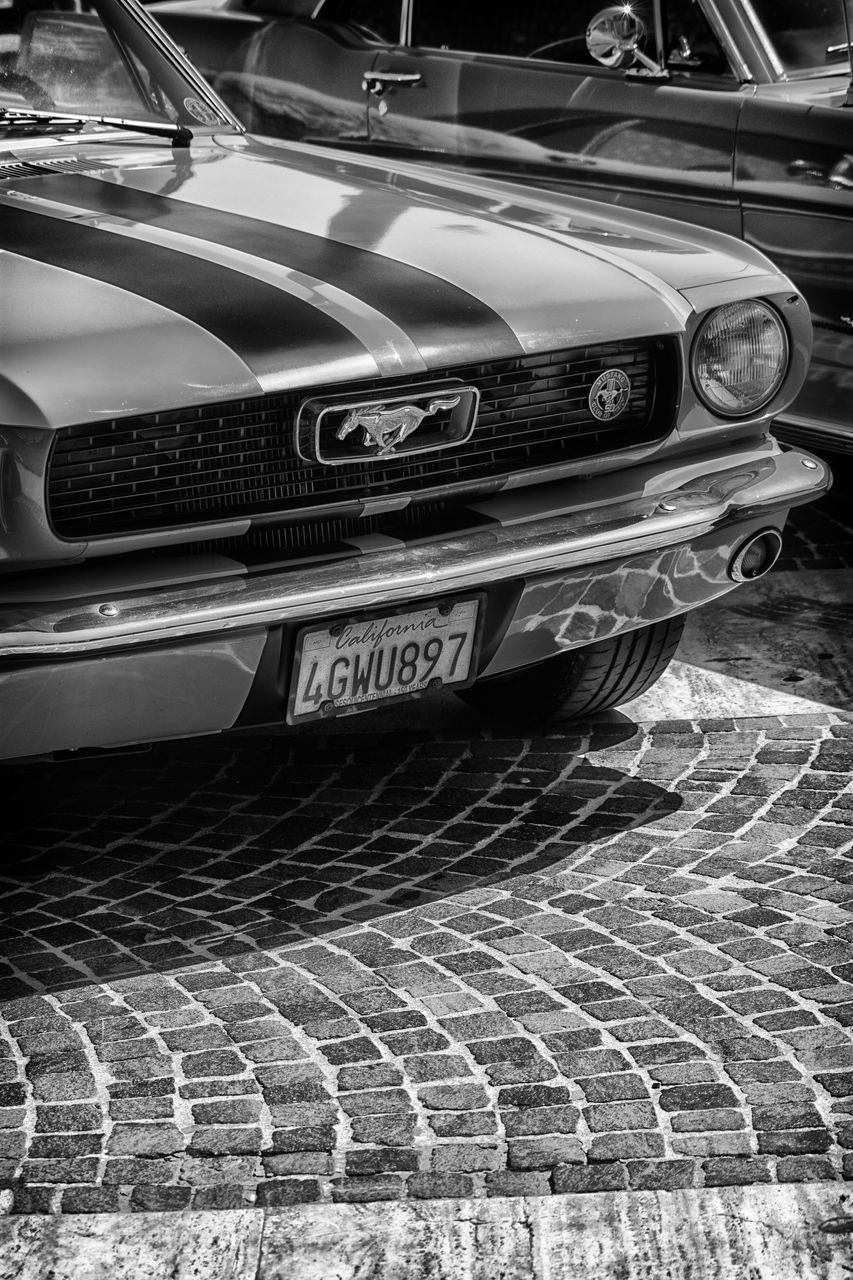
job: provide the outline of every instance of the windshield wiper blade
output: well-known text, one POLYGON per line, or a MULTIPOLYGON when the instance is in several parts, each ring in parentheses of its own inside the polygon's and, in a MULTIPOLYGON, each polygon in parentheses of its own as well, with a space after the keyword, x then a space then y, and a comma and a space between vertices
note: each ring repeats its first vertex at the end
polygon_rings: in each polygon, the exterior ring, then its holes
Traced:
POLYGON ((187 146, 194 136, 186 126, 169 122, 141 121, 102 115, 81 115, 44 110, 9 108, 2 107, 0 111, 0 126, 23 127, 27 126, 57 128, 67 131, 75 127, 82 128, 88 124, 98 124, 124 130, 139 132, 171 138, 174 146, 187 146))

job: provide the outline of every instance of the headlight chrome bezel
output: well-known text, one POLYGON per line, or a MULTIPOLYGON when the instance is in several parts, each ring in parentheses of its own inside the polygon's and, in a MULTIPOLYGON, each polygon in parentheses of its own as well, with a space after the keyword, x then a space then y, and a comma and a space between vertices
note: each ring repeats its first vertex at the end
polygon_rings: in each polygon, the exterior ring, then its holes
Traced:
MULTIPOLYGON (((748 298, 722 304, 703 317, 693 337, 689 364, 691 381, 695 392, 702 404, 716 416, 736 420, 752 417, 762 412, 784 384, 791 365, 791 342, 787 327, 779 311, 769 303, 759 298, 748 298), (703 343, 709 342, 709 331, 716 327, 721 330, 717 338, 718 342, 738 342, 738 337, 733 332, 728 338, 722 330, 727 316, 740 313, 740 329, 745 329, 749 325, 770 323, 779 339, 778 366, 774 374, 748 404, 726 404, 722 396, 718 399, 705 385, 713 380, 699 371, 701 363, 712 364, 711 358, 703 348, 703 343)), ((725 393, 729 389, 722 381, 718 384, 725 393)), ((736 385, 745 386, 745 380, 736 385)))

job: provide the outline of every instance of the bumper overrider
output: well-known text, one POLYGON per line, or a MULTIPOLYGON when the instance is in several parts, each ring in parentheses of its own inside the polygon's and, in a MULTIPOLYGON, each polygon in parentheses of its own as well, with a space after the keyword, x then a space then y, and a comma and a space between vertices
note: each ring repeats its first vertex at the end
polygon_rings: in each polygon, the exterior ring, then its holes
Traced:
POLYGON ((250 573, 235 561, 213 556, 194 560, 192 581, 183 580, 174 561, 170 580, 152 580, 151 570, 100 563, 23 578, 11 575, 0 589, 0 760, 210 733, 237 727, 286 722, 294 637, 304 624, 336 618, 372 617, 477 591, 485 602, 476 676, 495 677, 555 654, 688 611, 733 589, 738 579, 732 568, 744 543, 762 531, 781 530, 789 508, 817 499, 832 481, 824 463, 798 450, 781 451, 768 437, 741 446, 619 471, 611 475, 510 491, 476 505, 485 526, 472 532, 332 563, 250 573))

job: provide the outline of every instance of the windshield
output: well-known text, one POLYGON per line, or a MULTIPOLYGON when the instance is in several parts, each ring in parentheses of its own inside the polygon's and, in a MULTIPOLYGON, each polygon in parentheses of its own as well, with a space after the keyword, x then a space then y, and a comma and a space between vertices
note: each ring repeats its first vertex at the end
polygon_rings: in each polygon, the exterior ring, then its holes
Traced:
MULTIPOLYGON (((201 126, 222 125, 225 119, 200 92, 198 86, 158 49, 132 5, 116 0, 0 0, 0 136, 14 132, 20 137, 21 122, 3 121, 3 109, 49 111, 85 115, 100 115, 184 125, 195 131, 201 126)), ((54 131, 61 125, 33 122, 27 132, 54 131)))
POLYGON ((843 10, 843 3, 849 3, 853 21, 853 0, 752 0, 753 6, 783 71, 788 74, 842 69, 839 64, 848 64, 843 10))

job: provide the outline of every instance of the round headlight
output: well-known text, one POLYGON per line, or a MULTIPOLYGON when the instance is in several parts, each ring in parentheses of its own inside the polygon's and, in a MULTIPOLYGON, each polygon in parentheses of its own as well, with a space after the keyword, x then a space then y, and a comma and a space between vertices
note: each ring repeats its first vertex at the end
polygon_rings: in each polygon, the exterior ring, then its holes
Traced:
POLYGON ((696 390, 703 402, 715 413, 727 416, 744 416, 757 412, 772 398, 784 379, 788 366, 789 345, 785 327, 773 308, 760 301, 750 299, 727 304, 710 313, 699 326, 693 345, 691 372, 696 390))

